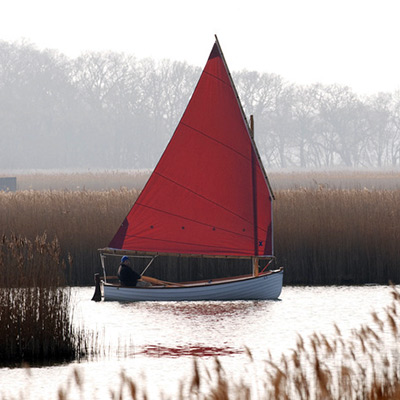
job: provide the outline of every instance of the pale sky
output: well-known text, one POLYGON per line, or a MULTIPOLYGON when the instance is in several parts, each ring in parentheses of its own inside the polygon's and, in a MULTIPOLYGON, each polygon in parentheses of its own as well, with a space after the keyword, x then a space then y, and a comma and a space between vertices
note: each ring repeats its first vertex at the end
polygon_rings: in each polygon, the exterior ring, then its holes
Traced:
POLYGON ((41 49, 46 48, 56 49, 70 57, 75 57, 85 51, 114 51, 132 54, 139 58, 151 57, 157 60, 165 58, 186 62, 200 67, 204 66, 217 34, 230 70, 235 71, 243 69, 279 74, 287 81, 298 84, 320 83, 348 85, 359 94, 372 94, 381 91, 394 91, 400 89, 400 0, 226 0, 0 0, 0 39, 12 42, 24 39, 41 49))

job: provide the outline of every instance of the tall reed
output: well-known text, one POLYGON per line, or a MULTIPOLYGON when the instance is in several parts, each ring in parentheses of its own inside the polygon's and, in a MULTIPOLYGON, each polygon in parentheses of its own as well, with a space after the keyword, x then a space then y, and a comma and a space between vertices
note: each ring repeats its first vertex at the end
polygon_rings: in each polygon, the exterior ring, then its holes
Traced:
POLYGON ((48 241, 45 235, 36 238, 33 242, 27 239, 13 235, 9 238, 3 235, 0 244, 0 363, 8 365, 21 362, 38 363, 70 360, 84 356, 88 351, 87 339, 83 331, 78 331, 72 324, 71 290, 63 285, 65 281, 60 258, 61 251, 57 240, 48 241))
POLYGON ((275 212, 275 235, 276 253, 281 263, 287 267, 285 279, 287 284, 360 284, 369 282, 388 284, 389 280, 400 282, 400 209, 400 190, 385 191, 377 190, 329 190, 321 188, 317 190, 305 189, 282 191, 276 193, 275 212))

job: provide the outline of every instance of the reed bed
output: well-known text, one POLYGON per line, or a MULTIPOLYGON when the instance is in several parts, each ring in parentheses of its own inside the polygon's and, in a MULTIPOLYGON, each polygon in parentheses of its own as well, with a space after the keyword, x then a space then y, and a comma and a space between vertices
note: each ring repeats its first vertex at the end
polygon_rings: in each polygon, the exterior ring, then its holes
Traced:
MULTIPOLYGON (((75 191, 88 190, 103 191, 124 188, 142 190, 149 177, 152 170, 135 170, 72 172, 38 170, 24 173, 11 171, 11 174, 0 174, 0 176, 15 176, 17 180, 17 190, 68 190, 75 191)), ((275 191, 304 188, 315 189, 322 187, 332 189, 357 189, 386 190, 400 189, 400 170, 360 170, 356 171, 343 169, 334 171, 309 170, 283 171, 269 171, 268 176, 275 191)))
MULTIPOLYGON (((240 371, 239 376, 232 376, 225 370, 220 360, 215 358, 214 366, 209 368, 194 358, 193 370, 182 377, 176 394, 160 393, 159 398, 165 399, 222 400, 263 399, 286 400, 400 400, 400 353, 398 345, 400 338, 400 292, 392 285, 393 300, 384 310, 371 313, 371 322, 354 330, 350 336, 343 337, 339 327, 335 324, 335 334, 328 336, 316 333, 307 338, 298 337, 297 343, 294 349, 285 354, 277 362, 269 354, 265 360, 263 369, 255 359, 247 349, 248 362, 240 371)), ((145 399, 150 398, 145 387, 139 387, 127 372, 121 371, 119 383, 110 388, 105 387, 101 398, 120 399, 145 399)), ((73 394, 80 393, 79 398, 85 399, 85 379, 79 369, 74 369, 66 385, 59 388, 58 399, 69 400, 73 394)))
POLYGON ((0 225, 5 235, 19 234, 33 241, 37 235, 46 233, 49 238, 57 237, 59 241, 63 259, 70 261, 66 263, 66 274, 69 284, 86 284, 93 283, 93 274, 99 270, 99 257, 97 249, 107 245, 134 201, 139 191, 122 189, 101 192, 87 191, 20 191, 13 193, 0 193, 0 209, 4 210, 0 215, 0 225))
POLYGON ((150 176, 150 170, 146 169, 142 170, 111 171, 103 172, 69 172, 51 171, 47 172, 43 171, 35 171, 37 172, 10 174, 17 177, 17 189, 20 190, 69 190, 73 191, 90 190, 101 191, 124 188, 131 189, 142 189, 150 176))
POLYGON ((0 244, 0 361, 2 365, 18 364, 23 362, 36 363, 49 363, 70 360, 82 357, 89 353, 88 339, 85 333, 74 328, 72 324, 71 289, 64 286, 65 280, 63 268, 63 263, 60 258, 61 251, 57 240, 48 241, 45 235, 38 237, 33 241, 13 235, 9 238, 3 235, 0 244))
MULTIPOLYGON (((285 284, 351 284, 400 282, 400 189, 380 190, 354 189, 350 190, 328 189, 321 186, 317 189, 302 189, 280 190, 275 192, 274 213, 275 251, 278 266, 285 266, 285 284)), ((0 224, 3 235, 18 234, 32 240, 46 232, 49 238, 57 237, 63 250, 62 257, 71 261, 65 266, 69 284, 88 285, 93 283, 93 274, 101 271, 97 248, 106 247, 138 196, 139 190, 120 189, 99 192, 83 190, 79 191, 18 191, 14 193, 0 193, 0 224)), ((214 278, 230 272, 235 274, 248 273, 252 266, 225 260, 187 259, 160 258, 156 260, 148 272, 162 279, 182 281, 198 278, 214 278)), ((114 270, 108 270, 110 275, 114 274, 114 270)), ((116 259, 114 269, 119 263, 116 259)))
POLYGON ((273 188, 277 191, 292 189, 314 189, 316 190, 320 188, 338 190, 368 189, 371 190, 395 190, 400 189, 400 170, 369 170, 361 171, 347 170, 325 171, 313 171, 295 171, 291 172, 285 171, 273 171, 268 174, 273 188))

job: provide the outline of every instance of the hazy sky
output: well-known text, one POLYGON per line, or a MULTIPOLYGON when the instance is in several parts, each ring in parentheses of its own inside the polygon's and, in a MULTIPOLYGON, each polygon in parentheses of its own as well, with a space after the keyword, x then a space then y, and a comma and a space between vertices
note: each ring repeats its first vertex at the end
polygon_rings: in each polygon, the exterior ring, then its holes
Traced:
POLYGON ((217 34, 231 71, 245 69, 279 74, 292 83, 303 84, 319 82, 327 84, 337 83, 350 86, 355 92, 369 94, 381 91, 394 91, 400 88, 400 0, 226 0, 0 0, 0 39, 10 41, 25 39, 41 48, 57 49, 69 56, 74 57, 85 51, 121 51, 135 55, 139 58, 150 57, 157 59, 166 58, 183 61, 203 68, 217 34))

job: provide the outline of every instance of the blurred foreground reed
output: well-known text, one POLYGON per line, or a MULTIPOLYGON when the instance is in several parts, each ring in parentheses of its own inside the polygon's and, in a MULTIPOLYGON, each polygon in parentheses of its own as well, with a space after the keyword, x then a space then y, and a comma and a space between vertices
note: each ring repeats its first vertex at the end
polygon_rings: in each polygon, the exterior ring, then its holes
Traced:
MULTIPOLYGON (((351 284, 400 282, 400 189, 388 190, 368 190, 364 189, 342 190, 319 187, 318 189, 296 189, 276 191, 274 206, 274 240, 278 266, 285 266, 285 283, 318 285, 331 284, 351 284)), ((12 193, 0 193, 0 225, 3 233, 9 235, 13 233, 33 240, 45 232, 51 238, 58 237, 63 257, 72 256, 66 266, 66 275, 70 284, 86 285, 93 284, 93 274, 101 271, 97 248, 106 247, 138 196, 138 190, 121 189, 98 192, 90 191, 23 191, 12 193)), ((163 279, 181 281, 196 278, 211 278, 218 273, 224 276, 231 267, 234 261, 201 259, 197 260, 158 258, 147 273, 163 279)), ((236 263, 234 273, 250 273, 251 267, 236 263)), ((114 271, 108 271, 111 276, 114 271)))
MULTIPOLYGON (((294 349, 285 354, 277 362, 269 354, 262 366, 247 349, 248 360, 240 371, 233 376, 225 370, 219 359, 215 358, 214 367, 208 368, 196 358, 193 362, 193 370, 180 378, 180 383, 175 394, 167 393, 160 394, 156 397, 151 396, 142 378, 139 383, 127 371, 121 371, 120 381, 110 387, 104 387, 100 394, 102 399, 141 399, 160 398, 165 399, 229 400, 256 399, 293 400, 301 399, 324 400, 383 400, 400 399, 400 353, 399 349, 400 331, 400 294, 396 288, 392 287, 393 302, 383 310, 372 313, 370 323, 354 330, 349 337, 344 338, 339 327, 335 325, 335 332, 330 337, 315 333, 307 338, 298 337, 297 343, 294 349)), ((71 371, 71 377, 58 391, 58 399, 66 400, 71 399, 78 393, 80 399, 85 399, 86 386, 85 376, 76 368, 71 371)), ((157 379, 156 371, 152 371, 153 379, 157 379)))
POLYGON ((0 364, 5 365, 19 364, 23 362, 36 363, 50 363, 78 359, 89 353, 88 338, 86 333, 73 327, 72 322, 71 289, 65 286, 65 278, 60 257, 60 247, 57 240, 49 241, 45 235, 36 237, 34 241, 13 235, 9 238, 3 235, 0 244, 0 364))

